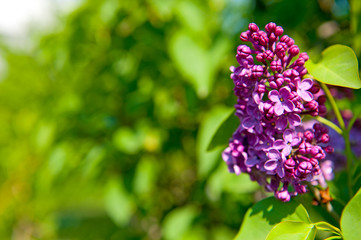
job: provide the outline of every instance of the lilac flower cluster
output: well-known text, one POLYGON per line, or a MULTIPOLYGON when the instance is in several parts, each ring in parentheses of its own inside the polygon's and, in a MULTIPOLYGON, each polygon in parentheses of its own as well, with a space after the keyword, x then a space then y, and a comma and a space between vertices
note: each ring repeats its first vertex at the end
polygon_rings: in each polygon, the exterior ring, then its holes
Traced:
POLYGON ((300 53, 298 46, 294 44, 294 40, 288 36, 283 34, 283 28, 271 22, 265 26, 265 31, 260 30, 258 26, 253 23, 249 24, 248 30, 240 35, 240 39, 245 42, 250 42, 252 46, 238 45, 236 58, 240 66, 229 68, 232 72, 231 77, 235 84, 234 92, 237 97, 236 114, 240 120, 240 125, 230 140, 229 145, 223 153, 223 159, 227 164, 230 172, 238 174, 242 172, 250 175, 251 179, 256 181, 268 191, 273 191, 278 199, 285 201, 289 201, 291 197, 306 192, 305 181, 317 181, 321 173, 320 165, 325 158, 327 152, 333 152, 332 147, 326 145, 329 141, 328 129, 318 123, 308 128, 302 124, 301 116, 307 115, 314 116, 326 114, 325 96, 321 94, 319 85, 311 79, 305 77, 307 71, 304 65, 308 58, 307 53, 300 53))

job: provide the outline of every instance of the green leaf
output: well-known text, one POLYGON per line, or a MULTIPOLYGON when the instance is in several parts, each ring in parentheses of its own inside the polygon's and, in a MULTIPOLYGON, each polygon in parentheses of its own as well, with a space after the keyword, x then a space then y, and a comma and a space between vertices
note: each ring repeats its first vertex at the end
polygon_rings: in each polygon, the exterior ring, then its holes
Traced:
MULTIPOLYGON (((197 138, 197 144, 196 148, 197 150, 198 170, 198 174, 200 177, 204 177, 216 166, 217 162, 221 161, 220 155, 221 149, 213 150, 215 151, 207 151, 207 148, 216 130, 227 117, 234 109, 222 106, 215 106, 212 110, 207 113, 203 120, 198 133, 197 138)), ((227 144, 228 142, 228 138, 224 143, 227 144)), ((231 135, 228 136, 231 137, 231 135)))
POLYGON ((267 240, 290 240, 288 239, 297 240, 314 240, 316 233, 317 230, 314 224, 305 223, 303 222, 298 222, 286 221, 278 224, 274 227, 268 235, 266 239, 267 240))
POLYGON ((179 30, 170 38, 169 45, 169 52, 175 64, 179 71, 193 86, 200 98, 204 98, 207 97, 211 90, 215 79, 216 74, 222 64, 230 45, 228 39, 224 38, 219 38, 212 43, 212 48, 208 49, 205 46, 200 40, 194 37, 188 32, 184 30, 179 30))
POLYGON ((122 180, 114 178, 109 180, 106 187, 105 192, 105 209, 112 220, 119 226, 124 226, 129 220, 133 213, 135 208, 133 199, 129 196, 124 187, 122 183, 122 180))
POLYGON ((300 204, 293 200, 290 202, 285 203, 278 200, 273 197, 264 199, 257 203, 251 208, 247 212, 240 230, 235 239, 236 240, 250 239, 255 240, 264 240, 267 236, 273 226, 283 221, 296 221, 308 223, 311 223, 309 216, 306 209, 300 204))
POLYGON ((361 188, 356 194, 349 202, 344 209, 341 218, 341 228, 345 240, 356 240, 360 239, 361 233, 361 227, 360 229, 361 223, 361 188))
POLYGON ((240 124, 240 120, 234 115, 234 111, 230 112, 232 113, 228 113, 228 116, 222 123, 217 129, 216 127, 217 131, 214 134, 209 145, 208 146, 207 151, 209 151, 219 146, 225 146, 227 145, 229 140, 232 136, 232 135, 239 126, 240 124))
POLYGON ((191 205, 186 206, 181 208, 177 208, 169 213, 165 218, 163 222, 163 227, 162 227, 164 239, 168 240, 172 240, 181 239, 183 235, 184 234, 192 227, 192 223, 195 218, 198 214, 198 209, 191 205))
POLYGON ((359 77, 358 68, 358 62, 355 54, 353 50, 349 47, 342 45, 334 45, 329 47, 322 52, 321 59, 318 63, 314 63, 313 61, 309 60, 305 65, 309 73, 316 79, 321 82, 332 85, 345 87, 357 89, 361 88, 361 82, 359 77))

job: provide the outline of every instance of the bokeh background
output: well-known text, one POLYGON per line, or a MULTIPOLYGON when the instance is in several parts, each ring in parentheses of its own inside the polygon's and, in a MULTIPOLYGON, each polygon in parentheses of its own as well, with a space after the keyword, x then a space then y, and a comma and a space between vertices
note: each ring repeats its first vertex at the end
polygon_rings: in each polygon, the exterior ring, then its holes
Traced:
MULTIPOLYGON (((10 24, 15 13, 22 16, 33 11, 26 1, 19 2, 1 14, 0 23, 0 225, 0 239, 152 239, 176 240, 181 239, 232 239, 240 227, 245 211, 255 202, 265 196, 265 192, 243 175, 237 176, 229 174, 221 158, 222 147, 207 152, 207 147, 218 125, 234 105, 233 84, 229 77, 229 66, 237 63, 234 58, 236 46, 241 43, 238 35, 246 29, 249 22, 254 22, 263 28, 266 23, 272 21, 284 27, 286 34, 294 38, 301 50, 315 56, 329 45, 339 43, 353 47, 359 58, 361 47, 359 23, 361 3, 357 1, 333 0, 121 0, 46 1, 41 4, 49 4, 33 16, 42 16, 20 29, 10 24)), ((0 1, 0 9, 4 9, 12 1, 0 1)))

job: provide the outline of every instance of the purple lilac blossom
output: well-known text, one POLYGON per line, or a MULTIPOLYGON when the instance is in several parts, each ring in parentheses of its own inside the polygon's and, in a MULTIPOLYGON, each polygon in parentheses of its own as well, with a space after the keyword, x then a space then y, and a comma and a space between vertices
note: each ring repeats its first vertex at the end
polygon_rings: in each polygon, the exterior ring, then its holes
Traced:
POLYGON ((328 129, 319 123, 306 124, 301 121, 304 115, 315 116, 326 114, 325 97, 318 84, 311 79, 303 77, 308 73, 304 65, 309 58, 306 53, 301 53, 293 39, 283 33, 283 28, 271 22, 265 26, 265 31, 260 30, 258 26, 253 23, 249 24, 248 30, 240 35, 240 40, 251 43, 252 47, 245 45, 238 45, 236 59, 239 65, 231 67, 231 78, 234 83, 234 92, 237 97, 236 115, 240 120, 240 126, 235 132, 222 156, 227 165, 230 172, 238 174, 243 173, 248 173, 251 179, 264 186, 267 191, 273 191, 276 197, 283 201, 289 201, 292 197, 306 192, 306 181, 322 184, 332 176, 332 164, 326 160, 326 153, 332 152, 333 148, 327 145, 329 141, 328 129))

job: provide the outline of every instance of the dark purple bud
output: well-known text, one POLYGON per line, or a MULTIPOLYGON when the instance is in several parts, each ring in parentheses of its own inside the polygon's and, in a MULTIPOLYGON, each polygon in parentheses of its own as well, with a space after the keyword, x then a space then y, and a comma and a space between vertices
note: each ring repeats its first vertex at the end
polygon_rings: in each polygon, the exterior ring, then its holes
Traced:
POLYGON ((301 77, 302 76, 303 76, 307 74, 308 72, 306 68, 302 67, 302 68, 298 70, 301 77))
POLYGON ((289 98, 292 102, 297 103, 298 102, 300 98, 298 94, 296 93, 298 92, 292 91, 291 90, 289 98))
POLYGON ((274 89, 278 89, 279 88, 276 82, 275 81, 271 81, 270 83, 270 87, 274 89))
POLYGON ((276 46, 276 50, 274 51, 278 52, 281 51, 285 52, 288 48, 286 43, 282 42, 278 42, 276 46))
POLYGON ((292 158, 290 158, 286 160, 284 164, 285 168, 288 170, 294 169, 296 163, 295 162, 292 158))
POLYGON ((269 61, 271 61, 272 60, 274 55, 272 51, 270 50, 266 50, 263 54, 265 59, 269 61))
POLYGON ((269 38, 270 43, 271 42, 275 42, 277 40, 277 36, 273 33, 271 33, 268 38, 269 38))
POLYGON ((330 146, 328 146, 323 149, 328 153, 333 153, 334 152, 334 148, 330 146))
POLYGON ((310 158, 309 161, 312 165, 312 166, 317 168, 319 164, 319 161, 318 160, 314 158, 310 158))
MULTIPOLYGON (((296 79, 294 80, 298 80, 295 78, 299 76, 299 72, 293 69, 292 70, 292 76, 296 79)), ((299 80, 300 80, 300 79, 299 78, 299 80)))
POLYGON ((329 135, 326 133, 322 135, 320 139, 320 142, 324 143, 328 143, 330 139, 329 135))
POLYGON ((260 77, 262 76, 264 71, 262 66, 258 65, 254 65, 252 68, 252 75, 255 77, 260 77))
POLYGON ((287 35, 285 35, 281 37, 280 41, 286 43, 289 41, 290 37, 287 35))
POLYGON ((253 32, 255 32, 259 31, 259 27, 254 23, 250 23, 248 27, 249 30, 253 32))
POLYGON ((298 55, 299 53, 299 49, 297 45, 293 45, 289 48, 288 52, 292 57, 298 55))
POLYGON ((258 93, 265 93, 266 91, 266 86, 263 84, 259 84, 257 90, 258 93))
POLYGON ((277 26, 274 22, 272 22, 268 23, 265 27, 265 29, 269 34, 273 32, 274 32, 277 26))
POLYGON ((305 62, 303 58, 298 58, 294 63, 294 65, 299 66, 304 66, 305 62))
POLYGON ((256 59, 259 63, 260 62, 264 63, 265 62, 264 58, 264 54, 263 53, 259 53, 256 55, 256 59))
POLYGON ((311 172, 312 168, 313 168, 311 163, 306 161, 304 161, 300 163, 297 169, 301 174, 307 174, 311 172))
POLYGON ((294 45, 294 40, 291 38, 289 38, 289 41, 287 43, 288 47, 290 47, 294 45))
POLYGON ((312 87, 307 91, 309 91, 313 94, 315 94, 319 92, 320 90, 320 86, 317 84, 313 84, 312 87))
POLYGON ((275 30, 275 35, 277 36, 281 36, 282 35, 284 31, 282 27, 281 26, 277 26, 275 30))
POLYGON ((293 187, 295 187, 295 191, 299 194, 301 194, 306 193, 307 189, 306 190, 306 186, 299 184, 298 184, 293 187))
POLYGON ((318 102, 314 100, 311 100, 311 101, 305 104, 305 107, 313 111, 317 110, 319 105, 318 106, 318 102))
POLYGON ((242 32, 240 36, 240 40, 245 42, 249 41, 248 34, 249 36, 249 31, 245 32, 242 32))
POLYGON ((275 197, 280 200, 284 202, 286 202, 290 201, 290 197, 291 199, 289 192, 286 190, 282 191, 276 191, 275 193, 275 197))
POLYGON ((282 71, 283 67, 282 66, 281 60, 277 59, 279 60, 275 60, 270 63, 270 69, 275 72, 275 71, 279 72, 282 71))
POLYGON ((304 60, 305 62, 309 60, 309 57, 307 53, 304 52, 300 54, 299 58, 305 59, 304 60))
POLYGON ((261 45, 266 46, 267 46, 267 45, 269 41, 269 40, 266 33, 264 31, 260 31, 258 32, 259 34, 259 38, 258 40, 261 45))
POLYGON ((284 77, 289 78, 292 76, 292 69, 287 69, 289 70, 286 70, 283 74, 284 77))
POLYGON ((280 88, 284 82, 284 79, 282 78, 277 78, 275 81, 278 87, 280 88))
POLYGON ((326 96, 322 95, 318 97, 317 102, 321 105, 325 103, 327 99, 326 100, 326 96))
POLYGON ((267 102, 263 105, 263 109, 266 111, 269 111, 272 106, 272 104, 267 102))
POLYGON ((320 131, 320 130, 322 127, 323 126, 319 123, 315 123, 313 126, 313 129, 316 131, 320 131))
POLYGON ((306 144, 304 141, 300 143, 302 144, 299 145, 299 149, 298 150, 300 154, 306 154, 307 153, 306 144))
POLYGON ((242 57, 246 57, 251 54, 251 50, 248 46, 244 45, 239 45, 237 48, 237 54, 241 56, 242 57))
POLYGON ((259 36, 258 32, 253 32, 251 35, 252 40, 254 41, 258 41, 259 40, 259 36))
POLYGON ((323 115, 326 114, 327 110, 326 106, 324 105, 319 105, 318 110, 319 115, 323 115))
POLYGON ((314 134, 309 130, 308 130, 304 132, 304 136, 307 141, 311 142, 313 140, 314 136, 314 134))

